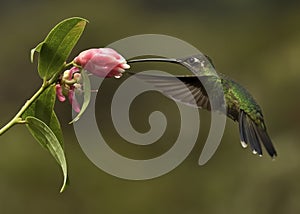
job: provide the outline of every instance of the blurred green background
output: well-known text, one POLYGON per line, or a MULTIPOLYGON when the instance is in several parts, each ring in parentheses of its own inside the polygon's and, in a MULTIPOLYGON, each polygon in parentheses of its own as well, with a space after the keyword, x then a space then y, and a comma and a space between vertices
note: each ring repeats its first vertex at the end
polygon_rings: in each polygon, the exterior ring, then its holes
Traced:
MULTIPOLYGON (((119 0, 101 1, 72 1, 12 0, 0 2, 1 49, 0 120, 1 126, 10 120, 29 96, 42 84, 36 72, 36 64, 29 63, 29 51, 46 36, 50 29, 61 20, 73 16, 82 16, 90 21, 81 39, 72 54, 72 58, 82 50, 92 47, 101 47, 128 36, 147 33, 166 34, 185 40, 212 58, 218 71, 225 73, 244 85, 255 97, 262 106, 269 132, 279 153, 278 157, 274 162, 266 155, 262 158, 252 155, 249 149, 243 150, 239 144, 237 125, 228 119, 223 140, 215 155, 206 165, 200 167, 197 163, 205 138, 205 132, 201 130, 199 140, 192 153, 181 165, 171 172, 161 177, 145 181, 129 181, 120 179, 107 174, 92 164, 84 154, 77 142, 73 129, 68 123, 71 119, 70 105, 58 103, 56 109, 63 127, 71 184, 63 194, 58 193, 62 178, 60 170, 54 159, 38 145, 23 126, 17 126, 0 137, 0 213, 177 213, 300 213, 300 158, 299 154, 300 122, 299 78, 300 74, 300 1, 242 0, 217 1, 141 0, 123 1, 119 0)), ((152 154, 162 153, 173 145, 165 139, 174 140, 174 134, 170 134, 164 138, 166 144, 156 144, 147 151, 124 144, 114 132, 108 132, 113 128, 107 117, 109 108, 103 107, 98 102, 100 111, 99 122, 115 150, 139 158, 148 157, 152 154)), ((160 108, 174 118, 167 109, 175 104, 161 96, 156 97, 152 94, 135 102, 131 113, 134 125, 146 123, 149 112, 160 108), (136 120, 135 112, 140 115, 141 120, 136 120)), ((108 80, 102 92, 108 97, 111 87, 116 85, 117 80, 108 80)), ((136 127, 142 131, 148 130, 146 125, 136 127)))

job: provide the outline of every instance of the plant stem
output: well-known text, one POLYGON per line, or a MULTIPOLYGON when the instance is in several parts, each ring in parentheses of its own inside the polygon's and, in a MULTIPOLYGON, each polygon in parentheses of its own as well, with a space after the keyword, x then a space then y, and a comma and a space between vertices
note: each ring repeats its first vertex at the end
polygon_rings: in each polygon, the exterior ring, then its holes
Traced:
POLYGON ((51 85, 51 82, 44 81, 42 85, 38 91, 28 100, 26 102, 16 115, 15 115, 13 119, 6 124, 5 126, 0 129, 0 136, 10 129, 10 128, 16 124, 20 123, 24 123, 24 122, 21 117, 21 116, 26 110, 39 96, 43 91, 51 85))

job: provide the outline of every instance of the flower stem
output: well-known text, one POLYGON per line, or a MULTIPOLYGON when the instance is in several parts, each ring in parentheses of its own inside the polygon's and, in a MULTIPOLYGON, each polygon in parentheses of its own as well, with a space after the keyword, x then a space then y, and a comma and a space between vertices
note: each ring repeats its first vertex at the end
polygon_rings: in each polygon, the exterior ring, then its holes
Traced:
POLYGON ((43 91, 51 85, 51 82, 44 81, 42 85, 38 91, 28 100, 26 102, 16 115, 15 115, 13 119, 8 122, 5 126, 0 129, 0 136, 10 129, 10 128, 16 124, 24 124, 24 120, 21 117, 21 116, 26 110, 39 96, 43 91))

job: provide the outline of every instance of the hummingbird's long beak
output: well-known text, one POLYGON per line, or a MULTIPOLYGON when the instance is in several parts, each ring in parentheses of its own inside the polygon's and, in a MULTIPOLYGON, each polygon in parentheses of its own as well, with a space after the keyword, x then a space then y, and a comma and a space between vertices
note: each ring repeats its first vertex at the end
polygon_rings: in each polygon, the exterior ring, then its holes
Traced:
POLYGON ((177 59, 171 58, 145 58, 143 59, 136 59, 128 60, 127 63, 128 63, 131 64, 129 63, 144 62, 166 62, 175 63, 179 63, 177 59))

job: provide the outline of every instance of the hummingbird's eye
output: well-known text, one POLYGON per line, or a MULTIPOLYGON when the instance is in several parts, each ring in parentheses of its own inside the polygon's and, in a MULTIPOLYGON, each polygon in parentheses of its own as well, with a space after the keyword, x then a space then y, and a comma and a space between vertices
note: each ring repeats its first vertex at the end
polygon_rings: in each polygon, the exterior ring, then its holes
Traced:
POLYGON ((199 59, 195 57, 192 57, 187 60, 189 64, 193 64, 200 63, 200 60, 199 59))

